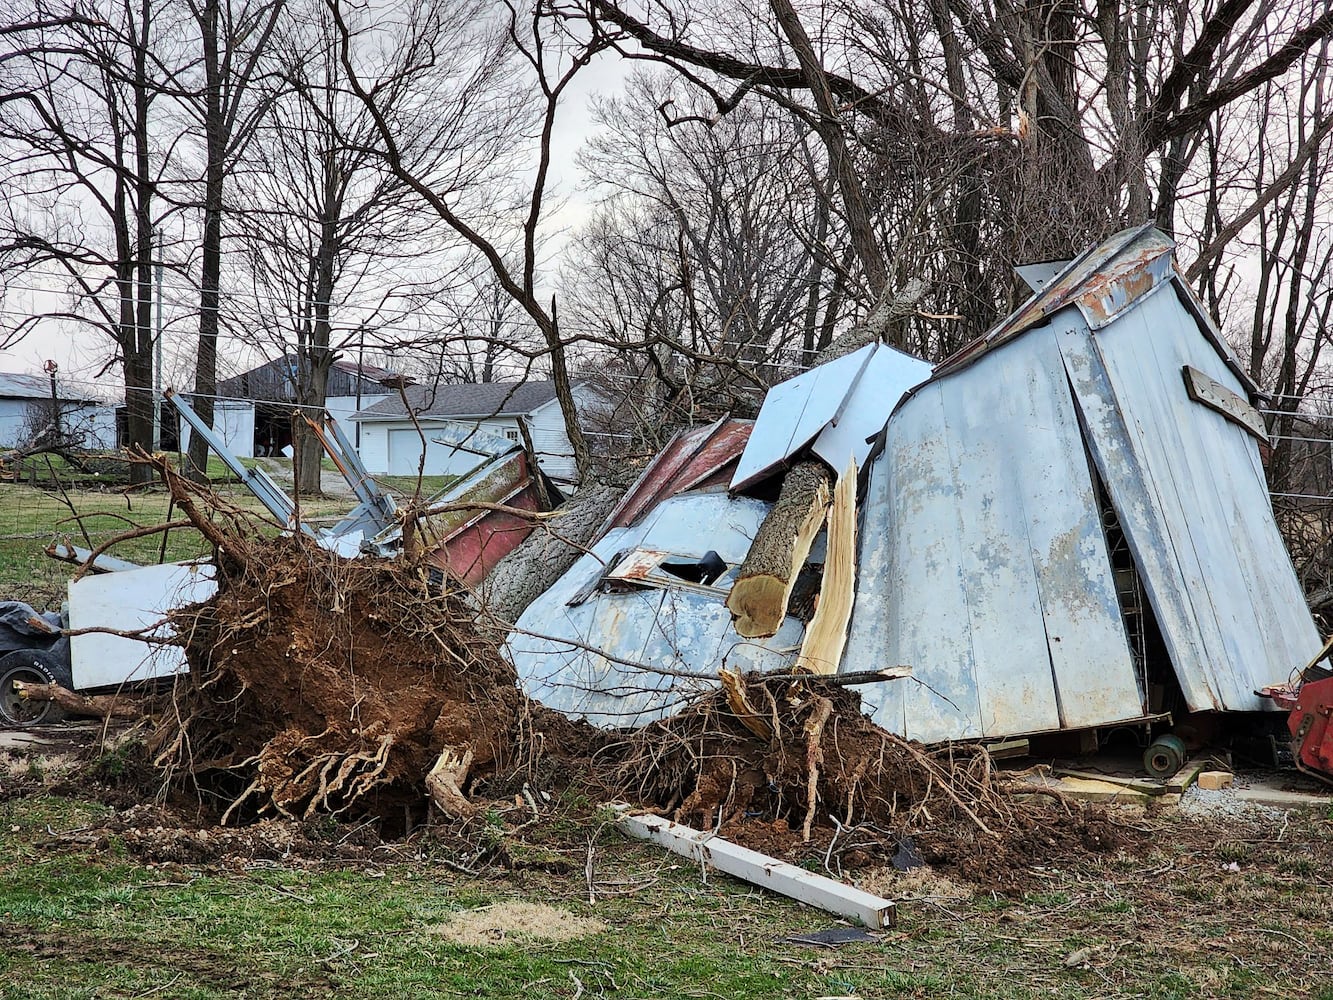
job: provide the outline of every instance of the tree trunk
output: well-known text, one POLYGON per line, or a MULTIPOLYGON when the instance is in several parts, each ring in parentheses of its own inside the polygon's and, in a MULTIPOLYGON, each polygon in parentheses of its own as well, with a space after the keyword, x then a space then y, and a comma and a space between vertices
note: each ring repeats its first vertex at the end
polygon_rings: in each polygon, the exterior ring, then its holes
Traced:
POLYGON ((574 564, 623 491, 612 487, 587 487, 563 506, 559 517, 549 522, 550 531, 539 525, 526 539, 495 566, 482 588, 481 597, 485 611, 497 619, 499 627, 506 628, 517 620, 530 603, 543 593, 574 564))
POLYGON ((774 635, 783 622, 792 588, 824 519, 830 500, 830 471, 820 461, 805 461, 793 467, 785 478, 779 498, 760 526, 726 602, 734 618, 736 631, 744 637, 754 638, 774 635))
MULTIPOLYGON (((138 36, 134 50, 134 81, 135 203, 134 262, 136 294, 133 331, 125 330, 122 338, 123 368, 125 376, 129 445, 151 451, 153 443, 153 404, 152 277, 153 247, 152 202, 155 191, 149 152, 150 144, 149 112, 152 97, 148 74, 149 28, 152 14, 150 0, 142 0, 138 36)), ((131 483, 147 483, 151 478, 151 470, 141 465, 130 464, 131 483)))
MULTIPOLYGON (((218 36, 219 0, 206 0, 199 22, 202 37, 205 74, 205 103, 206 163, 199 332, 192 406, 202 422, 211 428, 214 424, 214 399, 217 389, 217 352, 222 223, 225 156, 227 144, 226 123, 222 105, 222 85, 218 36)), ((188 474, 196 482, 205 482, 209 447, 202 437, 196 433, 190 438, 188 474)))

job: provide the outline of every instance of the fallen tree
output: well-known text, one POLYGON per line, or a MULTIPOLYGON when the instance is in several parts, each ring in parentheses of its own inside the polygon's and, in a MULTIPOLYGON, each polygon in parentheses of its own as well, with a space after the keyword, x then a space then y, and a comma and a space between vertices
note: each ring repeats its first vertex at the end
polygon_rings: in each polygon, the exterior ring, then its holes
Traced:
POLYGON ((891 856, 904 837, 914 837, 926 859, 992 879, 997 863, 1020 867, 1060 852, 1114 847, 1120 839, 1102 814, 998 775, 982 747, 923 748, 877 728, 862 713, 845 677, 796 671, 764 675, 725 674, 723 687, 670 718, 632 733, 602 733, 544 708, 523 696, 493 628, 467 605, 462 587, 433 584, 425 566, 405 559, 344 558, 303 535, 270 537, 225 504, 210 512, 210 494, 155 462, 179 509, 215 543, 217 592, 205 602, 173 612, 171 621, 190 666, 170 690, 142 702, 150 721, 148 748, 157 779, 176 795, 187 794, 223 824, 270 817, 298 822, 320 814, 377 823, 381 830, 407 832, 434 810, 460 835, 480 836, 477 816, 546 813, 528 785, 549 792, 572 786, 581 802, 628 801, 792 860, 818 850, 851 866, 891 856))

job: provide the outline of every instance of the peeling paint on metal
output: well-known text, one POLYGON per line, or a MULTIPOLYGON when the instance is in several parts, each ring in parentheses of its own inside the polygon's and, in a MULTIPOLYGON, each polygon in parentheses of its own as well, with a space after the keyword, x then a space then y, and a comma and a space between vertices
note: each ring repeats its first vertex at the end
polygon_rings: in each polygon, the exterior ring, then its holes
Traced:
POLYGON ((612 528, 586 555, 523 613, 507 640, 507 650, 527 694, 551 707, 605 727, 636 727, 674 713, 690 698, 715 687, 716 673, 724 665, 738 670, 775 669, 791 663, 803 633, 803 624, 789 618, 773 638, 751 642, 737 637, 724 604, 725 592, 652 580, 638 586, 594 594, 573 608, 566 603, 589 583, 604 574, 616 552, 653 550, 696 559, 712 548, 731 566, 742 561, 769 504, 749 498, 731 498, 721 493, 688 493, 666 499, 630 528, 612 528))

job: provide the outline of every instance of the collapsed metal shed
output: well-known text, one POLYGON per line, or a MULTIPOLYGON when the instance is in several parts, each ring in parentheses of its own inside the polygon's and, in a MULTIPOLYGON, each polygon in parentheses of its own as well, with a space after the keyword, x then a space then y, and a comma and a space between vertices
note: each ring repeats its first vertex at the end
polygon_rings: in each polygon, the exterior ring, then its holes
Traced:
POLYGON ((1319 650, 1320 641, 1272 514, 1259 453, 1262 422, 1249 403, 1253 387, 1172 264, 1172 242, 1148 226, 1120 234, 1071 263, 1005 323, 935 370, 891 415, 881 459, 872 466, 862 520, 861 572, 843 670, 871 663, 911 663, 915 681, 871 686, 863 691, 867 711, 885 728, 925 741, 1009 735, 1114 724, 1180 710, 1258 711, 1273 708, 1253 691, 1286 678, 1319 650))
MULTIPOLYGON (((865 708, 882 727, 922 741, 1001 737, 1142 722, 1190 711, 1272 711, 1254 690, 1285 680, 1320 649, 1320 641, 1271 511, 1259 449, 1265 433, 1253 386, 1175 268, 1171 240, 1146 225, 1118 234, 1066 266, 1035 269, 1041 289, 1006 321, 927 374, 923 363, 875 346, 837 360, 773 389, 734 469, 731 493, 691 493, 674 470, 715 437, 715 427, 694 432, 686 455, 678 441, 658 458, 593 550, 523 615, 509 645, 527 692, 550 705, 608 726, 638 725, 668 714, 723 666, 763 669, 791 665, 804 625, 789 617, 775 637, 754 643, 735 634, 724 607, 732 571, 743 559, 769 505, 738 494, 811 452, 830 462, 869 457, 859 515, 856 597, 840 673, 910 666, 911 677, 861 687, 865 708), (702 557, 711 549, 727 570, 701 587, 662 571, 663 566, 702 557), (865 427, 882 432, 882 450, 866 445, 865 427)), ((705 471, 714 492, 723 468, 710 460, 705 471)), ((817 541, 810 562, 823 562, 817 541)))

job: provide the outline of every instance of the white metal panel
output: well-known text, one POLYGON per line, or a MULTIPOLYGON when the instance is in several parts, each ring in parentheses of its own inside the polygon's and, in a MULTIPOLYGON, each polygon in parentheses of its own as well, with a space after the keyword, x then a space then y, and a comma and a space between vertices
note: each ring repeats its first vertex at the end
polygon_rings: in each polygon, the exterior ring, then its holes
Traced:
POLYGON ((876 350, 873 344, 817 367, 769 389, 731 483, 734 490, 755 482, 813 440, 826 425, 838 416, 856 379, 876 350))
MULTIPOLYGON (((127 632, 154 626, 163 620, 168 610, 206 599, 215 591, 214 568, 208 564, 166 564, 100 575, 90 575, 69 584, 70 629, 109 628, 127 632)), ((156 646, 134 639, 103 633, 89 633, 71 636, 72 678, 76 689, 85 690, 179 673, 188 669, 182 649, 176 646, 156 646)), ((157 634, 165 638, 168 634, 164 628, 157 634)))
POLYGON ((846 468, 849 457, 854 458, 858 469, 863 469, 871 448, 870 440, 882 430, 894 408, 908 390, 930 378, 930 365, 924 361, 880 343, 862 369, 841 411, 820 433, 811 448, 837 472, 846 468))
POLYGON ((714 493, 681 495, 667 500, 630 528, 614 528, 521 615, 507 641, 507 650, 527 694, 553 708, 607 727, 637 727, 676 712, 688 698, 715 686, 717 670, 724 665, 741 670, 774 669, 791 663, 804 627, 789 618, 776 635, 765 640, 743 640, 733 631, 723 592, 711 593, 694 587, 646 586, 606 593, 596 592, 571 607, 569 600, 604 574, 619 551, 647 548, 695 557, 714 549, 730 566, 741 562, 769 504, 714 493))
POLYGON ((1180 374, 1184 364, 1192 365, 1238 394, 1246 390, 1166 286, 1095 335, 1069 330, 1060 345, 1089 430, 1090 443, 1132 548, 1188 704, 1192 709, 1263 710, 1272 706, 1252 693, 1258 687, 1283 681, 1318 651, 1320 642, 1272 514, 1255 440, 1245 431, 1219 414, 1190 400, 1180 374))
POLYGON ((1142 702, 1121 620, 1090 475, 1061 360, 1049 330, 1041 330, 917 391, 892 417, 883 458, 874 464, 863 515, 862 570, 844 671, 904 663, 915 668, 914 680, 867 686, 861 693, 880 725, 925 741, 1006 735, 1109 722, 1141 716, 1142 702))

